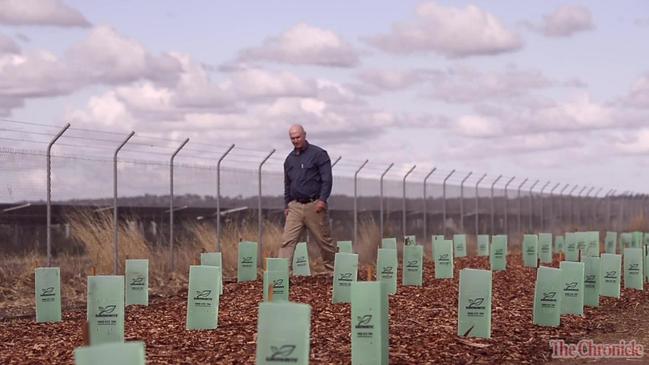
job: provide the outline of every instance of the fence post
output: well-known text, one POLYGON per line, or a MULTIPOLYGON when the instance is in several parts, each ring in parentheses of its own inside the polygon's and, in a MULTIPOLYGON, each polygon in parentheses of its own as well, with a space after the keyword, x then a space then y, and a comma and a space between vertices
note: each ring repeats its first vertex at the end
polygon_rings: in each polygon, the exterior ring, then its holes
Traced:
POLYGON ((577 206, 577 223, 581 230, 581 227, 583 223, 581 217, 582 219, 582 195, 584 191, 588 188, 588 186, 584 186, 579 192, 577 196, 578 197, 577 206))
POLYGON ((556 224, 555 226, 556 219, 554 206, 555 204, 554 194, 555 190, 559 187, 561 183, 558 183, 551 189, 550 194, 550 230, 553 232, 550 232, 554 234, 556 230, 556 224))
POLYGON ((522 233, 522 201, 521 192, 522 188, 524 185, 528 180, 528 178, 525 178, 518 187, 517 196, 518 204, 518 208, 517 223, 518 233, 522 233))
POLYGON ((447 210, 446 189, 446 184, 448 179, 454 174, 456 170, 454 169, 444 178, 443 183, 443 218, 442 222, 443 234, 446 239, 446 217, 447 210))
POLYGON ((127 137, 117 148, 114 153, 113 160, 113 219, 114 233, 113 237, 114 253, 114 260, 113 275, 118 275, 119 257, 119 235, 118 212, 118 178, 117 159, 119 151, 123 148, 126 143, 132 138, 135 133, 133 130, 127 137))
POLYGON ((509 212, 508 205, 509 201, 508 196, 508 188, 510 184, 514 181, 516 177, 514 176, 506 183, 504 188, 505 192, 504 211, 505 214, 504 219, 504 232, 507 236, 509 233, 508 216, 509 212))
POLYGON ((428 232, 427 231, 428 222, 427 217, 428 213, 427 212, 427 181, 432 174, 436 171, 436 167, 432 167, 434 168, 425 176, 423 183, 423 242, 426 243, 427 237, 428 232))
POLYGON ((220 239, 221 223, 221 216, 220 212, 221 208, 220 203, 221 194, 220 193, 221 183, 220 172, 221 164, 224 159, 230 152, 235 146, 235 144, 231 144, 226 151, 222 154, 218 160, 217 165, 217 184, 216 207, 216 221, 217 219, 216 228, 216 251, 221 253, 221 243, 220 239))
POLYGON ((565 205, 564 192, 570 185, 571 184, 566 184, 562 189, 559 194, 559 218, 561 222, 565 225, 565 220, 566 222, 565 215, 565 205))
POLYGON ((175 271, 175 264, 174 241, 174 160, 176 156, 185 146, 189 142, 189 138, 186 138, 179 147, 175 150, 170 159, 170 197, 169 222, 170 220, 169 235, 170 257, 171 263, 171 272, 175 271))
POLYGON ((568 198, 570 202, 570 220, 571 226, 575 227, 574 226, 575 224, 574 221, 574 198, 573 194, 575 190, 580 186, 576 185, 569 191, 568 198))
POLYGON ((541 207, 540 212, 541 230, 545 232, 545 228, 544 209, 544 197, 543 195, 544 191, 548 186, 548 185, 552 182, 548 181, 543 186, 540 192, 540 199, 541 203, 540 205, 541 207))
POLYGON ((533 190, 536 185, 540 182, 540 180, 536 180, 529 189, 529 214, 530 214, 529 218, 528 229, 529 233, 533 233, 533 213, 534 215, 533 206, 533 190))
POLYGON ((384 238, 384 187, 383 183, 384 181, 384 177, 394 165, 394 163, 390 163, 390 165, 384 170, 380 176, 380 228, 379 226, 380 232, 380 238, 384 238))
POLYGON ((597 204, 599 200, 599 195, 601 192, 603 188, 599 188, 595 193, 592 198, 590 203, 591 209, 591 227, 596 228, 597 214, 598 204, 597 204))
POLYGON ((614 189, 610 189, 607 193, 605 197, 606 201, 606 216, 605 220, 606 228, 607 230, 611 230, 611 219, 610 221, 611 215, 611 199, 613 195, 617 191, 614 189))
POLYGON ((353 244, 357 244, 357 238, 358 228, 357 230, 358 222, 358 209, 357 198, 358 200, 357 193, 357 178, 359 173, 362 169, 362 168, 370 161, 366 159, 359 168, 355 171, 354 178, 354 195, 353 206, 354 210, 353 229, 353 244))
POLYGON ((472 172, 470 172, 461 180, 460 189, 460 225, 462 233, 467 233, 465 232, 464 221, 464 185, 467 180, 472 174, 472 172))
POLYGON ((479 233, 479 186, 482 181, 486 178, 487 174, 483 174, 481 178, 476 182, 475 189, 475 206, 476 210, 475 215, 475 225, 476 231, 475 230, 476 237, 479 233))
POLYGON ((590 200, 590 195, 595 188, 593 185, 587 192, 582 202, 582 209, 580 209, 580 215, 581 213, 580 219, 585 227, 588 227, 586 218, 584 215, 584 211, 583 207, 587 209, 589 204, 588 204, 590 200))
POLYGON ((492 183, 490 189, 490 212, 491 218, 490 216, 491 224, 491 236, 495 235, 495 214, 494 193, 494 189, 495 185, 502 177, 502 175, 499 175, 492 183))
POLYGON ((416 167, 416 165, 413 165, 404 176, 403 179, 402 185, 403 191, 402 190, 403 195, 402 200, 402 214, 403 236, 404 238, 407 234, 407 230, 406 205, 406 179, 412 172, 416 167))
POLYGON ((261 268, 263 258, 261 257, 263 253, 263 225, 262 202, 262 168, 266 161, 273 155, 276 150, 272 149, 268 155, 261 161, 258 167, 258 250, 259 248, 258 257, 258 263, 261 268))
POLYGON ((622 232, 625 222, 624 220, 626 204, 627 200, 626 198, 631 194, 631 191, 625 191, 621 196, 620 212, 620 216, 619 223, 620 221, 620 226, 618 229, 619 232, 622 232))
POLYGON ((597 197, 597 195, 602 189, 600 188, 591 198, 590 193, 592 193, 595 189, 594 185, 586 194, 587 202, 587 206, 591 208, 590 217, 590 223, 589 227, 593 227, 595 223, 595 204, 593 204, 593 203, 597 197))
POLYGON ((47 257, 47 267, 51 266, 51 150, 53 146, 56 142, 70 127, 70 123, 66 123, 66 124, 53 138, 48 145, 46 156, 46 182, 47 190, 46 213, 46 235, 47 257))

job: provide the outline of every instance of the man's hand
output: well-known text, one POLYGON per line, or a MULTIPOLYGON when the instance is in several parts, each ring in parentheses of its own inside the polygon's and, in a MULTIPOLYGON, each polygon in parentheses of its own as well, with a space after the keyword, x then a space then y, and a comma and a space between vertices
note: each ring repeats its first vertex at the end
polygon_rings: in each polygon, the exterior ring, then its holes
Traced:
POLYGON ((289 212, 289 208, 285 208, 284 213, 286 218, 288 216, 289 212))
POLYGON ((327 208, 327 203, 321 200, 317 200, 315 203, 315 209, 316 213, 320 213, 321 211, 325 211, 327 208))

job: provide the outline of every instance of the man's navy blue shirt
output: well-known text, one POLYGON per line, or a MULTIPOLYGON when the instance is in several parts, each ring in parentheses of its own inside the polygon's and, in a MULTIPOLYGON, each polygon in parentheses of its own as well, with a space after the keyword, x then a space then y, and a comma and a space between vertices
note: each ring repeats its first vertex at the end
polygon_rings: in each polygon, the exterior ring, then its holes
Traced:
POLYGON ((332 171, 330 158, 325 150, 315 145, 310 144, 306 141, 304 149, 300 150, 295 149, 288 154, 284 163, 284 180, 285 184, 284 197, 286 207, 291 200, 321 200, 326 202, 330 195, 332 187, 332 171))

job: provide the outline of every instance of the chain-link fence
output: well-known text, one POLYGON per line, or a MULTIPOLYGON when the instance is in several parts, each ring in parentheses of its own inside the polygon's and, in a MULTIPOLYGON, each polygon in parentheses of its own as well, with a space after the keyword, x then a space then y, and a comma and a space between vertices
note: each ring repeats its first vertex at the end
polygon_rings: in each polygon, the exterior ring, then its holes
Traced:
MULTIPOLYGON (((54 254, 71 249, 69 219, 73 211, 83 210, 96 214, 117 212, 119 222, 126 221, 140 230, 150 244, 164 246, 175 240, 182 242, 188 226, 205 225, 213 228, 213 245, 216 250, 225 225, 238 227, 240 238, 264 242, 263 229, 269 225, 282 228, 283 220, 283 161, 290 148, 276 152, 222 143, 192 140, 183 146, 184 140, 136 133, 117 151, 129 134, 99 131, 70 127, 52 144, 50 185, 47 172, 48 147, 62 128, 48 125, 0 119, 0 238, 3 251, 46 251, 50 245, 54 254), (51 204, 51 224, 48 228, 47 206, 51 204), (51 203, 47 196, 48 187, 51 192, 51 203), (241 227, 254 227, 246 231, 241 227)), ((330 222, 335 240, 356 240, 355 246, 379 239, 414 234, 420 243, 429 243, 432 235, 451 235, 455 233, 517 235, 527 232, 546 232, 561 233, 567 230, 625 230, 635 217, 645 217, 647 196, 612 190, 515 177, 407 164, 392 164, 388 161, 359 160, 356 156, 340 156, 329 150, 333 162, 334 185, 329 204, 330 222)))

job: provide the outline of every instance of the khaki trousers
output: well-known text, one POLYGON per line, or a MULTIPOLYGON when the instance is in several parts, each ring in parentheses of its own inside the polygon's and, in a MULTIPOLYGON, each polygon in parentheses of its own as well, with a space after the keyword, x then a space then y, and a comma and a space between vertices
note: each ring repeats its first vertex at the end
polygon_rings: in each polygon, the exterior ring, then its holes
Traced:
POLYGON ((282 238, 282 244, 280 248, 278 256, 281 258, 287 258, 291 263, 295 247, 305 226, 310 232, 320 249, 323 260, 325 264, 329 264, 333 267, 336 249, 331 234, 327 210, 323 210, 316 214, 316 202, 300 203, 296 201, 291 201, 288 205, 288 213, 282 238))

